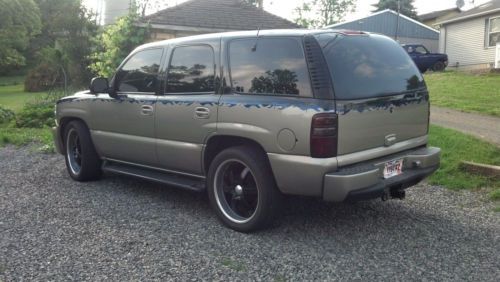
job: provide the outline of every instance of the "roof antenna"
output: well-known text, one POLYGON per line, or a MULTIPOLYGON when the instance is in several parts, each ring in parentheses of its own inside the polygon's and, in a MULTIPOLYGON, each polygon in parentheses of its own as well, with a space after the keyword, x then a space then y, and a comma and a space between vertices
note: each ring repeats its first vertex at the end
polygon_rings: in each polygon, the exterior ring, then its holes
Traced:
POLYGON ((253 51, 251 52, 255 52, 257 49, 257 48, 259 37, 259 35, 262 25, 258 28, 257 35, 257 37, 255 42, 251 50, 253 51))

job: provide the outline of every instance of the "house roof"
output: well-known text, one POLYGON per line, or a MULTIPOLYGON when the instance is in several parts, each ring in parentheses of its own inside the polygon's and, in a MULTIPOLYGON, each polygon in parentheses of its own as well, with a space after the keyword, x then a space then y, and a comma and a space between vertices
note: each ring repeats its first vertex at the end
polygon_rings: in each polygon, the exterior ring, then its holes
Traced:
POLYGON ((363 31, 382 34, 395 38, 396 36, 401 37, 417 39, 422 39, 439 40, 439 32, 436 30, 426 25, 404 15, 400 14, 398 19, 398 13, 388 9, 373 14, 369 16, 324 27, 326 28, 343 29, 363 31))
POLYGON ((446 15, 450 13, 451 12, 458 12, 462 11, 458 8, 452 8, 448 9, 435 11, 429 13, 418 15, 419 20, 424 21, 426 21, 438 18, 446 15))
POLYGON ((469 10, 463 12, 458 15, 457 15, 446 20, 438 23, 436 24, 446 24, 450 23, 464 20, 474 18, 481 16, 486 15, 497 12, 500 12, 500 0, 493 0, 491 1, 483 4, 469 10))
POLYGON ((169 26, 176 26, 209 29, 224 31, 225 30, 241 30, 268 29, 279 29, 300 28, 300 26, 294 23, 239 0, 191 0, 170 8, 165 9, 153 14, 146 16, 143 21, 148 22, 154 27, 169 26))
MULTIPOLYGON (((398 15, 398 13, 390 9, 387 9, 382 11, 376 12, 368 16, 354 19, 352 20, 330 25, 323 28, 333 28, 337 27, 342 26, 349 23, 355 23, 360 21, 361 20, 370 18, 383 14, 387 13, 395 15, 398 15)), ((422 23, 402 14, 399 14, 400 17, 405 19, 422 27, 429 30, 438 33, 440 32, 422 23)))

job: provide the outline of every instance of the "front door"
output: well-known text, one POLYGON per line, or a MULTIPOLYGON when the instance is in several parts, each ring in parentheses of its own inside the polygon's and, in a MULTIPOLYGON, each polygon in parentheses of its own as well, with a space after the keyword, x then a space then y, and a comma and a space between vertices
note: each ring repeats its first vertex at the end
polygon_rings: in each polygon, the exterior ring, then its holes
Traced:
POLYGON ((415 48, 415 55, 419 63, 417 64, 419 69, 422 70, 426 70, 431 67, 432 67, 432 57, 426 48, 422 46, 418 46, 416 47, 415 48))
POLYGON ((164 48, 155 48, 140 51, 130 56, 117 72, 112 82, 117 94, 117 97, 111 97, 107 94, 99 94, 91 108, 93 123, 92 137, 98 151, 106 158, 139 164, 154 166, 158 164, 155 147, 155 118, 157 95, 160 88, 159 71, 164 48))
POLYGON ((203 145, 208 135, 216 130, 217 114, 217 108, 219 97, 215 90, 216 78, 215 70, 218 59, 218 40, 209 45, 205 40, 204 44, 194 45, 173 46, 168 65, 166 88, 164 95, 159 96, 157 104, 156 119, 157 153, 160 167, 168 170, 185 172, 196 175, 203 175, 201 164, 203 145))

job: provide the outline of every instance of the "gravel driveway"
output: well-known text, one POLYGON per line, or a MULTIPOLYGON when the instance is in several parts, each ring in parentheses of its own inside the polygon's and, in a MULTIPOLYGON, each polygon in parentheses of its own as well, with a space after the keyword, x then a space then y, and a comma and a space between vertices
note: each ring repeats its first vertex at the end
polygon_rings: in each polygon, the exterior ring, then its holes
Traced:
POLYGON ((205 196, 128 178, 109 176, 98 182, 78 183, 68 179, 62 156, 34 153, 28 149, 0 148, 0 281, 33 280, 173 280, 305 280, 449 280, 494 281, 500 277, 500 213, 492 213, 492 205, 483 203, 481 193, 451 192, 441 188, 424 185, 409 190, 405 201, 376 201, 353 204, 330 204, 311 199, 295 198, 289 200, 282 220, 269 230, 248 235, 235 232, 223 227, 212 212, 205 196))

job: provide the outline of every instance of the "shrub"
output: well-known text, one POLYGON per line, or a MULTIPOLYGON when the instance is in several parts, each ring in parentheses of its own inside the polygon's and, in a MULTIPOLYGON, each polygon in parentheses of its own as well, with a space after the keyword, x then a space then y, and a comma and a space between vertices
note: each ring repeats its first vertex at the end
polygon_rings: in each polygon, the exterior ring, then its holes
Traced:
POLYGON ((34 101, 26 103, 21 111, 17 114, 16 119, 15 126, 19 128, 35 128, 50 127, 54 126, 54 106, 59 98, 65 94, 62 92, 57 92, 53 91, 48 94, 43 96, 39 98, 34 101))
POLYGON ((15 113, 11 110, 0 105, 0 124, 3 124, 8 123, 13 120, 15 119, 15 113))
POLYGON ((54 125, 54 103, 46 101, 40 101, 36 102, 30 102, 26 104, 23 108, 18 114, 16 120, 16 127, 29 128, 41 128, 46 126, 50 126, 54 125))

